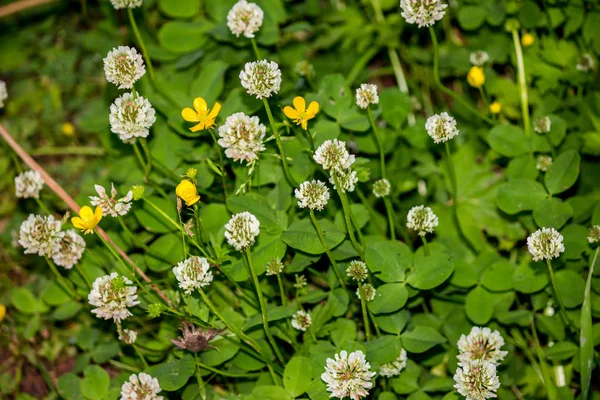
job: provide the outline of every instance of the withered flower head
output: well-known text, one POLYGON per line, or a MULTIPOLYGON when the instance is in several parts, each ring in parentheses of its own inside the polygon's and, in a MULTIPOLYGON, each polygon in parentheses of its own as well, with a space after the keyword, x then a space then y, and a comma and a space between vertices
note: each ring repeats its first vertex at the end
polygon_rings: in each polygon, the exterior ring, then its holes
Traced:
POLYGON ((199 352, 211 348, 218 350, 216 347, 210 345, 209 342, 216 336, 223 332, 225 329, 211 329, 205 330, 201 328, 197 329, 193 324, 183 321, 180 329, 183 335, 175 339, 171 339, 171 341, 176 347, 193 352, 199 352))

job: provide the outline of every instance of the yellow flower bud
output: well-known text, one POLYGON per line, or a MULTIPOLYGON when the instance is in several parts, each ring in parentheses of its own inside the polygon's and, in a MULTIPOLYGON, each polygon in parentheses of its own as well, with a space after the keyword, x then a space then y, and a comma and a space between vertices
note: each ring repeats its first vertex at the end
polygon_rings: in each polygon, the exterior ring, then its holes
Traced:
POLYGON ((6 314, 6 307, 2 304, 0 304, 0 323, 3 320, 6 314))
POLYGON ((73 124, 69 122, 66 122, 62 124, 62 133, 66 136, 73 136, 75 132, 75 129, 73 124))
POLYGON ((187 206, 191 206, 200 200, 200 196, 197 194, 197 190, 195 185, 191 181, 187 180, 182 180, 176 188, 176 192, 177 196, 181 198, 185 202, 187 206))
POLYGON ((197 173, 197 169, 195 168, 188 168, 188 171, 187 169, 186 174, 189 178, 194 179, 196 177, 197 173))
POLYGON ((494 101, 490 106, 489 108, 491 113, 496 114, 500 113, 502 106, 498 101, 494 101))
POLYGON ((532 45, 534 42, 535 40, 532 34, 527 33, 525 34, 524 34, 521 40, 521 43, 523 47, 528 47, 532 45))
POLYGON ((467 80, 470 86, 474 87, 475 88, 480 88, 485 82, 485 76, 483 68, 482 68, 478 66, 473 66, 470 70, 467 76, 467 80))

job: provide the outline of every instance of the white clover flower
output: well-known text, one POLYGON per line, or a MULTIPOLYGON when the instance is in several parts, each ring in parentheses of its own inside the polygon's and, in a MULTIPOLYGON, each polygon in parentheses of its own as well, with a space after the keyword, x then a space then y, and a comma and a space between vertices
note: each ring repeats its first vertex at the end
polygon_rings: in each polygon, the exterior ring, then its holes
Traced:
POLYGON ((112 132, 118 135, 121 140, 126 143, 133 143, 136 138, 146 138, 149 134, 149 129, 156 120, 155 112, 148 100, 140 96, 134 97, 133 93, 126 93, 116 99, 114 103, 110 106, 110 114, 109 119, 112 132))
POLYGON ((0 80, 0 109, 3 108, 4 108, 4 102, 8 97, 7 87, 5 82, 0 80))
POLYGON ((379 373, 381 376, 388 377, 393 377, 398 376, 407 365, 407 355, 406 350, 402 348, 399 356, 392 362, 381 365, 379 373))
POLYGON ((426 129, 429 136, 433 139, 435 144, 445 142, 453 138, 459 134, 459 130, 456 127, 456 123, 455 119, 445 112, 441 112, 443 113, 434 115, 428 118, 426 122, 426 129))
POLYGON ((378 95, 377 86, 373 84, 369 84, 363 83, 356 91, 356 103, 360 108, 365 109, 370 105, 379 103, 379 99, 378 95))
POLYGON ((489 56, 487 52, 481 50, 477 50, 477 51, 471 53, 470 56, 470 63, 475 66, 482 66, 490 60, 489 56))
POLYGON ((337 190, 336 182, 339 183, 340 189, 343 193, 349 192, 353 192, 355 190, 355 186, 358 181, 357 173, 351 169, 347 169, 346 171, 332 171, 329 181, 333 186, 337 190))
POLYGON ((267 264, 266 269, 266 274, 267 276, 278 275, 283 271, 284 267, 283 263, 278 259, 273 259, 267 264))
POLYGON ((104 64, 104 69, 107 81, 118 86, 119 89, 131 89, 134 83, 144 75, 145 71, 144 61, 142 55, 137 52, 135 48, 124 46, 120 46, 111 50, 103 60, 104 64))
POLYGON ((355 162, 355 156, 350 154, 346 148, 345 142, 335 139, 331 140, 326 140, 322 145, 318 147, 313 156, 313 158, 317 163, 321 165, 324 170, 332 170, 343 171, 349 168, 355 162))
POLYGON ((272 61, 260 60, 261 61, 250 62, 246 63, 244 68, 239 75, 242 85, 250 95, 255 95, 257 99, 268 98, 273 94, 277 94, 279 92, 282 80, 280 70, 278 64, 272 61))
POLYGON ((187 294, 191 294, 193 290, 209 285, 213 279, 213 273, 209 270, 210 266, 206 258, 196 256, 192 256, 176 265, 173 269, 173 271, 179 283, 179 287, 187 294))
POLYGON ((386 179, 380 179, 376 181, 375 181, 373 185, 373 194, 378 198, 384 197, 389 195, 390 194, 391 186, 390 182, 386 179))
POLYGON ((477 327, 473 326, 468 336, 462 335, 457 344, 460 353, 457 357, 459 361, 459 365, 465 365, 470 361, 481 359, 492 363, 496 365, 503 360, 508 353, 507 351, 502 351, 501 348, 504 344, 504 339, 497 330, 491 331, 491 329, 486 327, 477 327))
POLYGON ((536 231, 527 238, 528 251, 533 255, 533 261, 546 260, 550 260, 559 257, 560 255, 565 249, 563 242, 563 236, 553 228, 543 228, 536 231))
POLYGON ((298 200, 298 205, 301 209, 307 207, 312 210, 317 210, 321 211, 327 204, 330 197, 329 191, 324 182, 316 180, 302 182, 299 188, 295 190, 295 196, 298 200))
MULTIPOLYGON (((367 302, 371 301, 375 298, 376 294, 376 289, 369 283, 365 283, 367 284, 362 285, 362 291, 364 291, 365 295, 365 299, 367 302)), ((362 300, 361 295, 361 288, 359 287, 356 292, 357 297, 362 300)))
POLYGON ((294 70, 297 75, 304 77, 311 77, 315 75, 315 72, 314 67, 311 63, 306 60, 300 60, 295 66, 294 70))
POLYGON ((466 397, 467 400, 483 400, 497 397, 496 392, 500 386, 500 382, 496 372, 496 366, 493 364, 484 360, 474 360, 461 367, 458 367, 454 376, 455 384, 454 386, 461 395, 466 397))
POLYGON ((539 118, 535 120, 534 125, 534 131, 538 133, 549 133, 551 130, 551 121, 549 117, 550 116, 545 116, 539 118))
POLYGON ((88 302, 96 308, 91 311, 99 318, 112 319, 117 323, 133 314, 127 309, 138 304, 136 293, 137 289, 128 278, 121 276, 115 272, 98 278, 93 282, 91 291, 88 296, 88 302))
POLYGON ((548 317, 551 317, 555 315, 555 309, 554 309, 552 301, 548 301, 546 306, 544 309, 543 314, 548 317))
POLYGON ((536 169, 545 172, 550 168, 553 163, 553 161, 552 157, 545 155, 539 155, 536 159, 536 169))
POLYGON ((582 72, 587 72, 594 69, 595 67, 595 62, 591 55, 589 53, 585 53, 578 61, 576 65, 576 69, 582 72))
POLYGON ((66 231, 59 244, 59 247, 56 248, 52 256, 53 262, 57 265, 61 266, 67 269, 71 269, 81 258, 86 248, 86 243, 82 236, 79 235, 75 230, 71 229, 66 231))
POLYGON ((108 215, 115 217, 127 215, 131 207, 131 202, 133 199, 133 194, 131 190, 127 192, 126 196, 116 199, 117 191, 115 188, 113 183, 111 183, 111 197, 108 197, 105 188, 99 185, 94 186, 98 196, 89 196, 91 205, 98 206, 102 209, 103 216, 108 215))
POLYGON ((292 317, 291 323, 292 327, 298 330, 305 331, 310 327, 312 323, 312 319, 309 313, 303 310, 298 310, 292 317))
POLYGON ((419 236, 424 236, 428 233, 433 233, 434 228, 438 226, 438 218, 433 212, 431 208, 422 205, 420 206, 416 206, 410 209, 407 218, 407 227, 412 230, 417 232, 419 236))
POLYGON ((118 339, 122 341, 127 344, 133 344, 136 342, 137 338, 137 333, 135 330, 127 329, 123 329, 123 330, 119 332, 119 334, 118 339))
POLYGON ((301 289, 307 286, 307 281, 305 276, 303 275, 297 275, 296 273, 295 278, 295 282, 293 286, 297 289, 301 289))
POLYGON ((142 0, 111 0, 111 3, 115 9, 119 10, 117 9, 131 8, 131 9, 139 7, 142 5, 142 0))
POLYGON ((248 212, 241 212, 243 213, 234 214, 225 226, 226 231, 225 236, 229 244, 233 246, 236 250, 241 251, 254 244, 256 238, 259 234, 260 222, 254 215, 248 212))
POLYGON ((44 181, 41 175, 38 171, 31 170, 24 172, 15 177, 14 181, 15 183, 15 191, 16 197, 21 198, 34 198, 38 199, 40 191, 42 190, 44 185, 44 181))
POLYGON ((596 243, 600 242, 600 225, 595 225, 590 227, 588 237, 588 242, 591 243, 596 243))
POLYGON ((266 128, 256 116, 251 117, 239 112, 228 117, 223 125, 219 127, 219 134, 221 138, 218 140, 218 144, 225 149, 225 155, 235 161, 244 161, 251 163, 259 158, 259 153, 265 150, 264 139, 266 132, 266 128))
POLYGON ((121 400, 163 400, 163 396, 157 396, 162 390, 157 379, 148 374, 142 372, 137 375, 135 374, 131 375, 128 381, 123 384, 121 390, 121 400))
POLYGON ((407 23, 417 24, 419 28, 431 26, 435 24, 435 21, 440 20, 444 17, 447 4, 445 4, 440 0, 401 0, 400 5, 402 9, 401 15, 405 19, 407 23))
POLYGON ((55 220, 53 216, 43 216, 30 214, 28 218, 21 224, 18 243, 25 248, 24 254, 36 254, 43 256, 51 257, 60 246, 65 233, 61 232, 62 224, 60 220, 55 220))
POLYGON ((232 7, 227 16, 227 24, 232 33, 238 38, 241 34, 248 38, 254 38, 256 33, 260 28, 262 26, 264 14, 262 9, 254 3, 249 3, 245 0, 240 0, 232 7))
POLYGON ((368 276, 368 270, 366 265, 364 262, 357 260, 352 260, 346 270, 347 275, 354 280, 359 282, 363 282, 368 276))
POLYGON ((370 371, 370 364, 366 361, 364 353, 359 350, 349 354, 343 349, 339 354, 335 354, 335 359, 327 358, 326 363, 325 372, 321 375, 321 379, 327 384, 327 391, 331 393, 330 397, 336 397, 340 399, 347 397, 353 400, 358 400, 369 395, 368 390, 373 387, 372 378, 377 374, 370 371))

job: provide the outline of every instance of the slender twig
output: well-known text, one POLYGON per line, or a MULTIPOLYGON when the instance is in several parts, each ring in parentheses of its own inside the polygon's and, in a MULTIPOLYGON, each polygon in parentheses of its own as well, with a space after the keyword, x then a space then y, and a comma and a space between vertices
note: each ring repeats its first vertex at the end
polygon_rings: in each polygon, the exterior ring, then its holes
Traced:
POLYGON ((26 10, 30 8, 50 3, 56 2, 59 0, 22 0, 20 1, 15 1, 0 7, 0 18, 11 15, 18 12, 26 10))

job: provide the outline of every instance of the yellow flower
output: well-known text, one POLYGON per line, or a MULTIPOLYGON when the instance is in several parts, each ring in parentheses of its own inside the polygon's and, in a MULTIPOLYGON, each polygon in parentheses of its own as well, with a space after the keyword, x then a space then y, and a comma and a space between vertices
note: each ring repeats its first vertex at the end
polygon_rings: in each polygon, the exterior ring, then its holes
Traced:
POLYGON ((6 314, 6 307, 2 304, 0 304, 0 323, 3 320, 6 314))
POLYGON ((535 40, 532 34, 527 33, 525 34, 524 34, 521 40, 521 42, 522 46, 527 47, 531 46, 534 42, 535 40))
POLYGON ((189 129, 193 132, 195 132, 210 128, 215 125, 215 119, 220 112, 221 106, 219 103, 215 103, 214 107, 209 111, 206 101, 200 97, 195 98, 193 103, 194 109, 187 107, 183 109, 181 114, 184 119, 189 122, 198 122, 198 124, 189 129))
POLYGON ((293 119, 296 124, 301 125, 304 130, 308 129, 307 128, 307 121, 314 118, 319 111, 319 105, 316 101, 312 101, 309 105, 307 110, 305 99, 302 97, 298 96, 293 99, 293 103, 294 107, 287 106, 283 109, 284 113, 288 118, 293 119))
POLYGON ((489 108, 491 113, 495 114, 499 114, 501 112, 502 106, 498 101, 494 101, 490 106, 489 108))
POLYGON ((475 88, 480 88, 485 82, 485 76, 483 68, 482 68, 478 66, 473 66, 470 70, 467 76, 467 80, 470 86, 474 87, 475 88))
POLYGON ((62 124, 62 133, 67 136, 73 136, 75 132, 74 126, 73 124, 69 122, 66 122, 62 124))
POLYGON ((187 206, 191 206, 200 200, 200 196, 197 194, 197 190, 195 185, 191 181, 187 180, 182 180, 176 188, 176 194, 185 202, 187 206))
POLYGON ((102 218, 102 209, 97 206, 94 212, 89 206, 82 206, 79 212, 79 217, 73 217, 71 221, 74 227, 82 230, 84 234, 93 233, 94 228, 95 228, 102 218))

